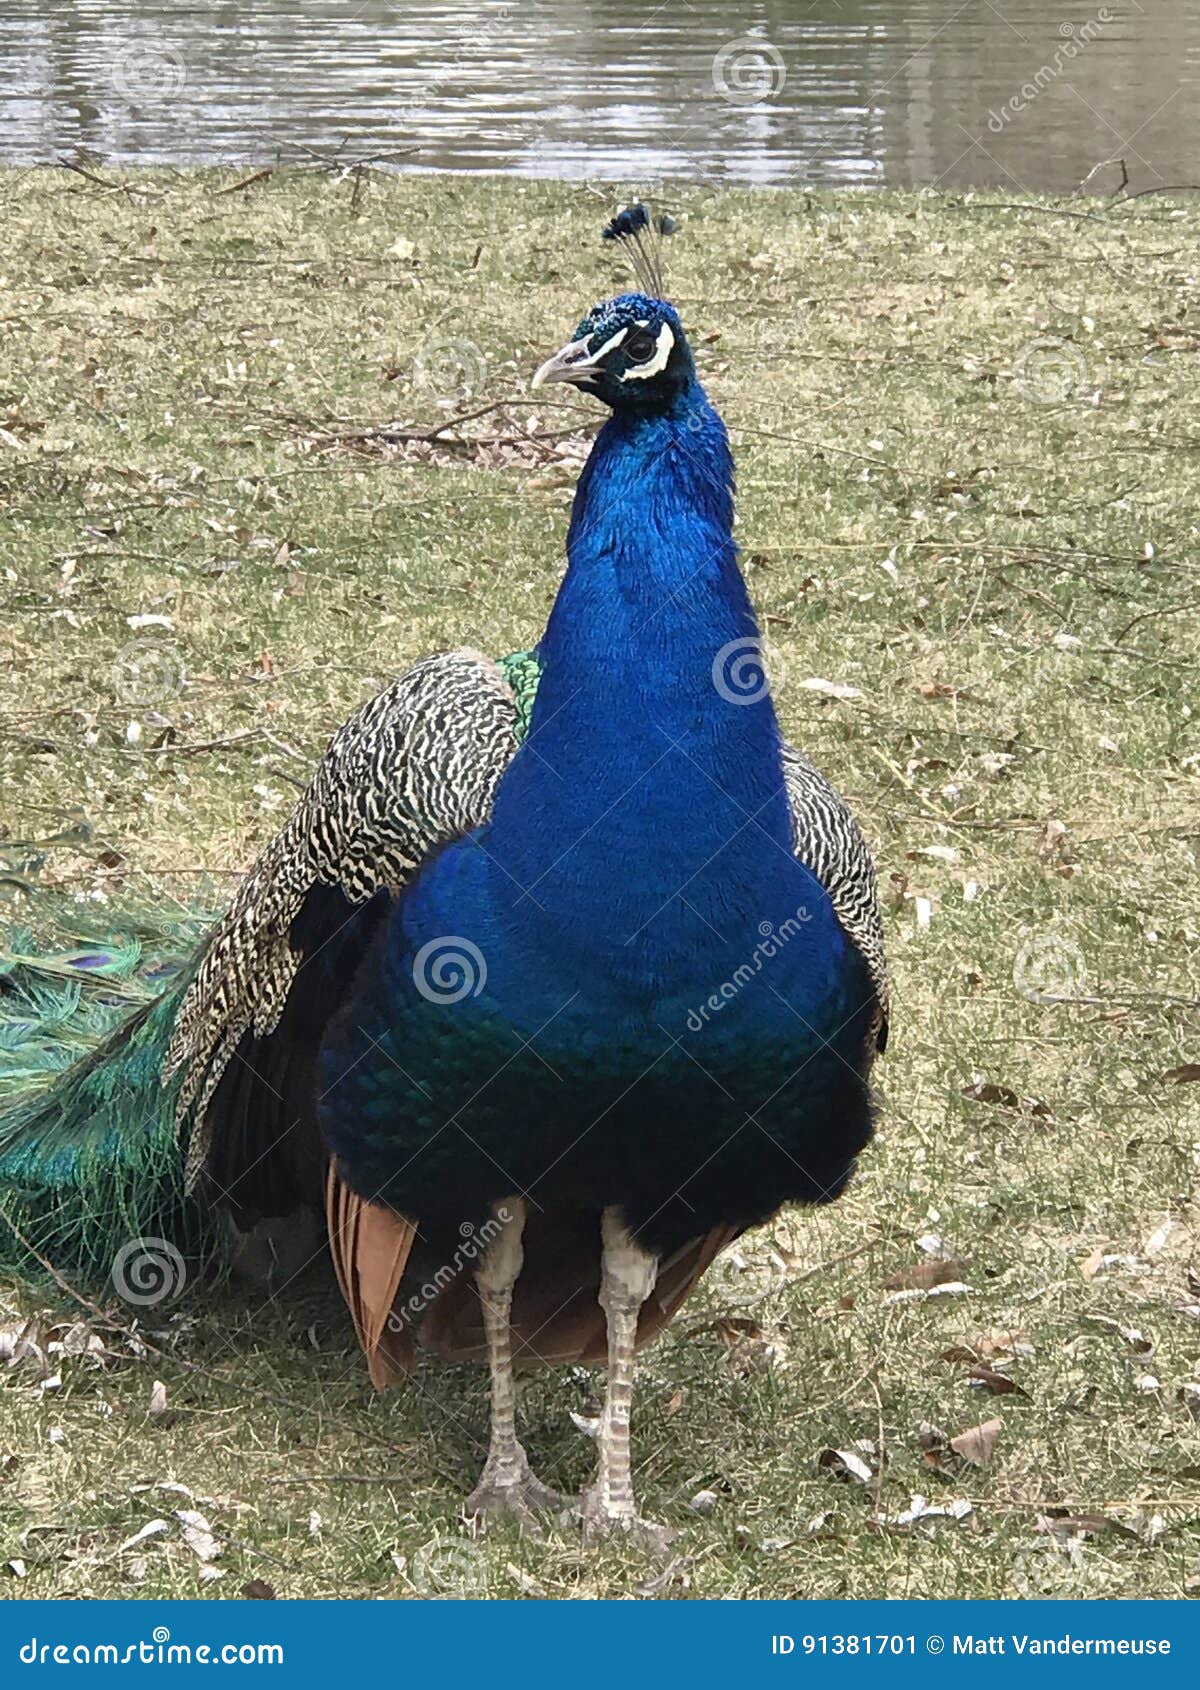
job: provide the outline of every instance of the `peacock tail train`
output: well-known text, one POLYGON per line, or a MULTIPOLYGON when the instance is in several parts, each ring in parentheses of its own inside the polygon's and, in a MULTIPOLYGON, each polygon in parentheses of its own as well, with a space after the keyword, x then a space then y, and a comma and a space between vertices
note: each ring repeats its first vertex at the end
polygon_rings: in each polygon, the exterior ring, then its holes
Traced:
MULTIPOLYGON (((30 1088, 0 1116, 0 1265, 35 1272, 39 1255, 59 1269, 100 1283, 108 1277, 116 1253, 130 1240, 164 1233, 200 1244, 203 1229, 197 1214, 188 1215, 175 1122, 175 1086, 162 1084, 162 1065, 178 1008, 186 991, 190 971, 181 982, 128 1017, 48 1087, 30 1088)), ((79 984, 69 983, 61 1006, 77 1005, 63 1030, 76 1045, 81 1035, 80 1019, 89 1024, 97 1017, 95 1006, 82 1010, 79 984)), ((0 1051, 1 1075, 9 1083, 11 1048, 0 1051)))
MULTIPOLYGON (((185 1250, 211 1258, 229 1237, 196 1190, 196 1149, 204 1143, 206 1107, 215 1093, 231 1053, 212 1040, 199 1061, 180 1060, 181 1011, 206 999, 194 989, 205 972, 224 978, 216 953, 240 904, 251 901, 263 927, 272 928, 279 911, 269 898, 246 899, 256 889, 251 875, 224 920, 178 905, 171 911, 131 906, 99 936, 95 911, 57 905, 45 921, 54 941, 39 942, 27 925, 12 926, 0 947, 0 1267, 37 1276, 40 1258, 95 1285, 107 1280, 119 1251, 131 1240, 164 1236, 185 1250)), ((378 711, 384 728, 403 719, 395 703, 408 677, 402 677, 339 730, 313 784, 321 805, 320 774, 333 774, 335 788, 349 789, 347 746, 377 754, 386 735, 370 712, 378 711)), ((531 652, 516 652, 487 667, 503 677, 515 713, 511 744, 524 737, 538 682, 538 662, 531 652)), ((259 861, 274 868, 273 854, 297 861, 288 826, 259 861)), ((454 658, 427 660, 416 672, 452 665, 454 658)), ((269 977, 251 981, 257 989, 270 985, 269 977)))

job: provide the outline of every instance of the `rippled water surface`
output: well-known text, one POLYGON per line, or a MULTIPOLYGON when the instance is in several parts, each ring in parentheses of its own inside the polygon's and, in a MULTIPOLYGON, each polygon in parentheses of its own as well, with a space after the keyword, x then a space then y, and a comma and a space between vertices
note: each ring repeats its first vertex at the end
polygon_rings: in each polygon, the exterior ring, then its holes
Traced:
MULTIPOLYGON (((1194 114, 1200 58, 1200 0, 871 0, 829 0, 760 6, 686 0, 671 3, 420 5, 378 0, 3 0, 0 12, 0 162, 29 163, 72 153, 112 162, 261 161, 340 149, 346 157, 385 154, 403 168, 652 182, 664 176, 765 184, 1009 185, 1016 191, 1069 191, 1101 162, 1123 156, 1134 188, 1200 181, 1200 128, 1194 114)), ((1094 176, 1093 188, 1116 186, 1118 166, 1094 176)))

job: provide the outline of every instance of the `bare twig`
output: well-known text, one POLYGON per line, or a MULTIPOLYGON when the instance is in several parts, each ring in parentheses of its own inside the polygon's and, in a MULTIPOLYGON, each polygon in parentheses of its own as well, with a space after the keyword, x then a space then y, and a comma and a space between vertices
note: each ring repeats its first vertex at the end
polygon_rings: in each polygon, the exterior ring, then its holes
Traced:
POLYGON ((122 747, 123 754, 135 756, 189 755, 251 741, 267 739, 289 755, 300 757, 298 753, 274 739, 262 728, 256 727, 239 731, 231 735, 204 741, 189 742, 175 741, 152 747, 122 747))
POLYGON ((1142 622, 1160 616, 1164 616, 1191 609, 1200 608, 1200 599, 1193 599, 1170 605, 1161 606, 1145 611, 1134 617, 1115 634, 1116 643, 1120 644, 1133 627, 1142 622))
POLYGON ((1098 173, 1115 165, 1119 164, 1122 172, 1122 180, 1112 192, 1112 197, 1117 197, 1123 193, 1129 182, 1129 177, 1125 159, 1122 157, 1103 160, 1094 165, 1077 187, 1075 191, 1076 195, 1081 194, 1098 173))
POLYGON ((60 156, 56 161, 57 166, 66 170, 93 184, 108 194, 119 193, 127 195, 141 194, 153 198, 162 198, 161 194, 150 188, 128 183, 107 180, 70 158, 60 156))
POLYGON ((222 197, 242 192, 259 183, 270 179, 274 174, 274 168, 267 167, 257 171, 248 177, 243 179, 236 183, 214 191, 212 197, 222 197))

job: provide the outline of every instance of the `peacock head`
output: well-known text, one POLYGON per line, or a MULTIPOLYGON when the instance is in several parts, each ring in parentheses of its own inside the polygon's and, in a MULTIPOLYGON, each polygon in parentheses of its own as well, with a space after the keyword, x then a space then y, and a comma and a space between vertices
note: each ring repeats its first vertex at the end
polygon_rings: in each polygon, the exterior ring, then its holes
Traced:
POLYGON ((640 291, 625 293, 596 305, 580 323, 571 341, 538 369, 532 380, 533 388, 552 381, 568 382, 605 401, 614 411, 644 414, 667 413, 695 383, 695 367, 677 311, 663 299, 662 239, 677 230, 673 218, 652 216, 644 203, 622 209, 603 230, 603 239, 617 246, 630 263, 640 291))
POLYGON ((531 380, 534 388, 550 382, 568 382, 604 401, 615 411, 667 412, 692 385, 696 376, 692 356, 677 311, 668 303, 641 293, 628 293, 596 305, 580 324, 571 340, 540 367, 531 380))

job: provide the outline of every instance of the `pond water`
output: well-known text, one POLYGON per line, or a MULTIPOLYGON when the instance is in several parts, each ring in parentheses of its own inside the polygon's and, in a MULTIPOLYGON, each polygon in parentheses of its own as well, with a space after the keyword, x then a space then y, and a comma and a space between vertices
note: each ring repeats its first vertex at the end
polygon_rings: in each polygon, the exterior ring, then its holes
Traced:
MULTIPOLYGON (((385 154, 397 167, 647 183, 674 177, 766 185, 972 185, 1061 192, 1072 190, 1102 161, 1124 157, 1133 189, 1200 181, 1200 131, 1194 117, 1200 54, 1200 3, 1184 0, 844 0, 732 5, 713 0, 458 4, 363 0, 4 0, 0 13, 0 163, 32 163, 67 155, 124 163, 264 162, 340 150, 349 159, 385 154)), ((1115 188, 1120 170, 1114 164, 1092 178, 1093 190, 1115 188)))

